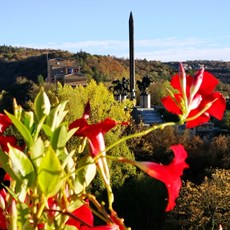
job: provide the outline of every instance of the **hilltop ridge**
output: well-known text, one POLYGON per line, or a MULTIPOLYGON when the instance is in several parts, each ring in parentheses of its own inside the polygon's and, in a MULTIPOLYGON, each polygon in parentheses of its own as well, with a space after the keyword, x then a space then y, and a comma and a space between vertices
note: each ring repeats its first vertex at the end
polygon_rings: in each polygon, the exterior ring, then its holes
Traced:
MULTIPOLYGON (((86 75, 88 79, 94 79, 98 82, 110 82, 116 79, 120 79, 123 77, 129 78, 129 59, 118 58, 113 56, 92 55, 83 51, 72 53, 67 51, 48 49, 36 49, 30 48, 6 46, 0 46, 0 90, 6 89, 10 85, 16 82, 17 77, 24 77, 37 83, 39 75, 46 79, 47 75, 47 58, 60 58, 74 60, 78 62, 81 67, 81 72, 86 75)), ((179 63, 177 62, 169 62, 151 61, 136 59, 135 62, 135 71, 137 80, 146 75, 151 76, 155 81, 162 80, 168 80, 172 75, 178 71, 179 63)), ((198 69, 203 65, 210 72, 225 83, 230 83, 230 62, 201 60, 196 60, 192 61, 186 61, 187 67, 187 71, 194 71, 198 69)))

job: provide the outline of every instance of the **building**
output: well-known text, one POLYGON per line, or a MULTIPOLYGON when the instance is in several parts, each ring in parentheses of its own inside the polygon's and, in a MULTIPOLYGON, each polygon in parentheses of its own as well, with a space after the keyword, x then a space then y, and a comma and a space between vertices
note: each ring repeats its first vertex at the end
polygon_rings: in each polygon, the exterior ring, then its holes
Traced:
POLYGON ((76 87, 77 85, 81 85, 86 86, 87 82, 86 76, 81 73, 79 64, 74 60, 71 60, 59 58, 49 59, 47 57, 47 82, 54 83, 60 82, 62 84, 71 85, 72 87, 76 87))

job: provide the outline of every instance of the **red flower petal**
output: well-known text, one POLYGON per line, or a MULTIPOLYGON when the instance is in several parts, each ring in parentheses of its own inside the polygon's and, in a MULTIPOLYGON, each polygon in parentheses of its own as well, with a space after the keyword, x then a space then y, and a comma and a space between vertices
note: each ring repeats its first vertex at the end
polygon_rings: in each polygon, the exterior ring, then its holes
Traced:
MULTIPOLYGON (((210 118, 209 113, 204 113, 197 118, 193 120, 189 121, 186 122, 186 128, 193 128, 200 125, 205 123, 209 121, 210 118)), ((192 118, 193 114, 194 116, 199 112, 198 108, 197 110, 193 110, 190 114, 192 118)))
POLYGON ((192 83, 189 87, 190 88, 189 92, 190 90, 190 94, 188 98, 191 100, 193 100, 193 98, 200 89, 202 82, 203 84, 204 72, 204 68, 201 69, 201 70, 197 72, 193 78, 192 83))
POLYGON ((98 226, 93 226, 94 218, 92 212, 89 207, 88 204, 84 204, 73 212, 71 213, 77 218, 71 217, 70 217, 66 223, 67 225, 71 225, 76 227, 80 230, 91 230, 89 229, 98 230, 120 230, 118 225, 114 224, 110 225, 98 226))
POLYGON ((82 226, 85 226, 84 222, 85 223, 90 226, 94 226, 93 225, 94 218, 92 213, 88 205, 84 204, 73 212, 71 213, 77 218, 70 217, 66 223, 67 225, 71 225, 77 227, 79 229, 84 229, 80 227, 82 226), (81 219, 82 221, 82 222, 80 221, 81 219))
POLYGON ((223 118, 224 113, 226 106, 226 101, 222 95, 222 94, 218 92, 214 92, 212 95, 213 100, 216 99, 217 99, 207 111, 210 115, 220 120, 223 118))
MULTIPOLYGON (((85 109, 85 111, 82 118, 78 119, 71 123, 69 127, 70 129, 74 128, 78 128, 78 129, 75 133, 76 136, 80 136, 87 137, 89 140, 90 147, 92 156, 96 155, 100 152, 104 151, 105 147, 104 138, 103 134, 104 134, 113 128, 119 123, 109 118, 106 118, 105 120, 95 124, 88 124, 86 120, 88 117, 90 106, 88 102, 85 109)), ((121 123, 122 125, 126 125, 127 123, 123 122, 125 123, 121 123)))
POLYGON ((217 85, 219 81, 218 80, 218 79, 213 76, 213 75, 206 71, 204 71, 204 74, 202 83, 199 90, 199 93, 203 95, 211 94, 215 89, 215 88, 217 85))
MULTIPOLYGON (((174 114, 177 114, 178 115, 182 113, 181 109, 180 108, 170 96, 167 96, 161 99, 162 103, 166 109, 170 112, 174 114)), ((178 95, 174 95, 177 99, 178 97, 178 102, 179 100, 179 95, 177 96, 178 95)))
MULTIPOLYGON (((180 78, 179 74, 177 74, 173 76, 171 80, 171 84, 173 88, 178 90, 181 94, 183 93, 182 90, 182 88, 180 84, 180 78)), ((194 79, 192 76, 188 75, 186 77, 186 93, 188 98, 190 95, 190 89, 193 83, 193 79, 194 79)))
POLYGON ((202 100, 202 96, 200 94, 196 94, 190 104, 190 108, 189 106, 190 110, 192 110, 197 109, 200 104, 202 100))
POLYGON ((103 134, 109 131, 117 125, 117 122, 116 121, 109 118, 106 118, 105 120, 99 123, 95 124, 95 127, 97 127, 97 129, 101 131, 103 134))
POLYGON ((192 128, 196 126, 200 125, 209 121, 210 117, 210 115, 220 120, 223 118, 224 113, 226 106, 226 102, 222 95, 218 92, 215 92, 211 94, 204 97, 200 105, 197 109, 192 110, 189 115, 188 118, 190 118, 194 116, 199 113, 202 109, 204 109, 207 104, 213 102, 213 103, 209 109, 204 113, 197 118, 193 120, 187 122, 186 125, 187 128, 192 128))
POLYGON ((175 156, 172 162, 168 165, 163 165, 152 162, 136 162, 135 166, 137 166, 144 171, 149 175, 152 177, 161 181, 166 185, 168 192, 168 204, 165 211, 169 211, 173 209, 175 205, 175 199, 178 197, 180 188, 181 188, 181 181, 180 177, 182 174, 184 169, 189 167, 188 166, 185 162, 185 160, 187 157, 187 153, 182 145, 176 145, 171 147, 173 151, 175 156))
POLYGON ((3 181, 10 181, 11 179, 10 175, 7 173, 5 173, 3 181))
POLYGON ((16 138, 13 136, 0 136, 0 145, 2 149, 4 152, 8 152, 9 150, 8 145, 7 147, 8 142, 11 146, 16 147, 17 147, 16 142, 16 138))
POLYGON ((0 229, 2 230, 6 230, 7 228, 7 224, 5 216, 2 209, 0 207, 0 229))
POLYGON ((7 127, 12 124, 12 123, 8 116, 4 114, 1 114, 0 112, 0 134, 4 132, 7 127))
POLYGON ((179 74, 177 74, 173 76, 172 75, 171 84, 173 87, 174 88, 178 90, 180 92, 182 92, 182 89, 180 83, 180 78, 179 74))
POLYGON ((69 125, 69 129, 78 128, 78 129, 75 133, 76 136, 86 136, 87 134, 87 130, 88 124, 86 120, 87 119, 81 118, 79 119, 78 119, 73 122, 69 125))

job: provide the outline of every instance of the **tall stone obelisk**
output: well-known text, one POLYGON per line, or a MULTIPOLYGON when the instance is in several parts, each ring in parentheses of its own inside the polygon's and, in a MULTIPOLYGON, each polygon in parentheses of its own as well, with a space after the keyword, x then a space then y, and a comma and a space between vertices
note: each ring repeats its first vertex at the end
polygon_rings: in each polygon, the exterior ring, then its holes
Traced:
POLYGON ((134 52, 134 22, 132 12, 130 12, 129 23, 129 53, 130 71, 130 99, 133 100, 135 99, 135 69, 134 52))

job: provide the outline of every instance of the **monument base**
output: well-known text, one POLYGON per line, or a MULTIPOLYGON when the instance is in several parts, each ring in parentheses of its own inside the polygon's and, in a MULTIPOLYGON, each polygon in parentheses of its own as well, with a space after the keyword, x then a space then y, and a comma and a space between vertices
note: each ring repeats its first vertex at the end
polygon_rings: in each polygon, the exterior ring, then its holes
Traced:
POLYGON ((143 108, 151 108, 151 99, 150 94, 146 94, 144 95, 140 95, 140 107, 143 108))
POLYGON ((115 100, 120 101, 120 102, 126 100, 127 96, 126 95, 116 94, 114 96, 115 100))

